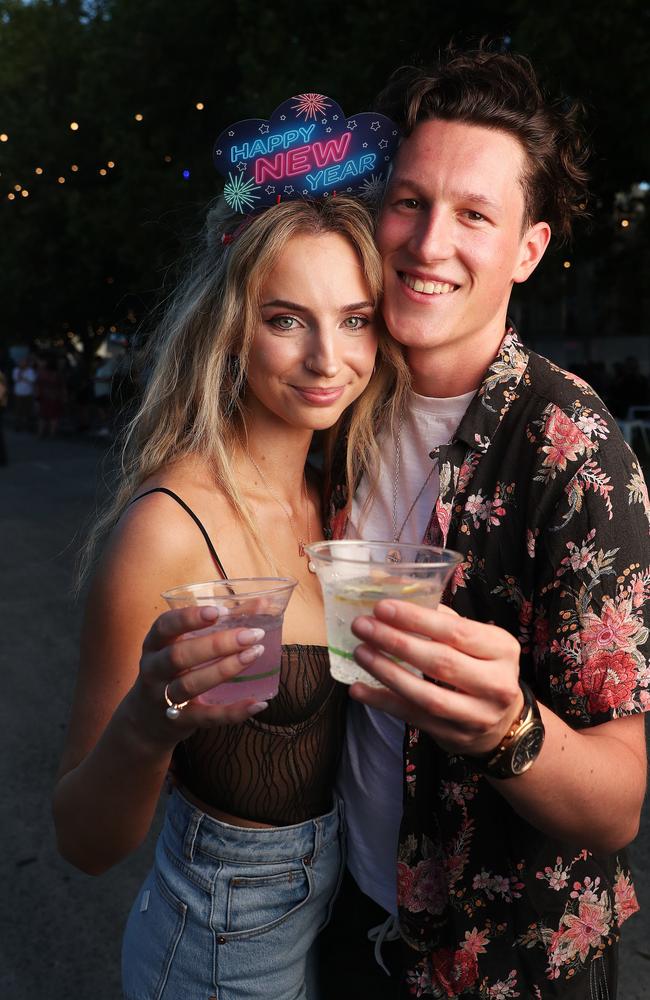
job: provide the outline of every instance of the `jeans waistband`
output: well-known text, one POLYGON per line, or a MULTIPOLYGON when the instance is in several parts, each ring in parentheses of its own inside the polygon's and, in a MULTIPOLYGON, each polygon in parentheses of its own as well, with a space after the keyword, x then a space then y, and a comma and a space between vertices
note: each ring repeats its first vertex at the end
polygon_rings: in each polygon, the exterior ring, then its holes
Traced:
POLYGON ((197 861, 197 856, 246 863, 270 863, 296 858, 315 858, 324 846, 337 839, 342 822, 343 812, 343 800, 337 799, 331 812, 295 825, 264 828, 251 828, 235 826, 222 822, 207 814, 190 802, 175 787, 167 803, 166 830, 175 840, 175 850, 190 862, 197 861))

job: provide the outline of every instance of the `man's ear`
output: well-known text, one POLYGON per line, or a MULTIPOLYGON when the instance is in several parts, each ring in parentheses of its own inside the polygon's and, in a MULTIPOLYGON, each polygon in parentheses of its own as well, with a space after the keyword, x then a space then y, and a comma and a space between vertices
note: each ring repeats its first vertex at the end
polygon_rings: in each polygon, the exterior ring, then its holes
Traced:
POLYGON ((532 273, 541 260, 548 246, 551 235, 550 226, 545 222, 538 222, 529 228, 522 238, 520 259, 513 274, 513 283, 524 283, 532 273))

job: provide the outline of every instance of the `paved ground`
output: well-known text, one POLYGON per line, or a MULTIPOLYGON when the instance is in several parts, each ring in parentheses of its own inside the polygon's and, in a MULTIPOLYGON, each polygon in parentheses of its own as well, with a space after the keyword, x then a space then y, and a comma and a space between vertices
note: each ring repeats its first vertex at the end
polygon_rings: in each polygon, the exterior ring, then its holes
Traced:
MULTIPOLYGON (((0 786, 3 790, 0 820, 0 883, 5 901, 0 910, 0 998, 12 1000, 119 1000, 119 956, 121 929, 139 881, 149 865, 151 846, 98 880, 83 876, 57 857, 51 822, 49 796, 63 738, 74 676, 80 612, 69 596, 75 545, 84 522, 94 509, 102 451, 86 441, 40 442, 30 436, 8 435, 11 465, 0 469, 0 622, 1 626, 0 675, 3 679, 0 716, 4 753, 0 759, 0 786)), ((650 813, 647 808, 641 835, 631 850, 643 912, 625 926, 620 1000, 647 1000, 650 996, 650 813)))

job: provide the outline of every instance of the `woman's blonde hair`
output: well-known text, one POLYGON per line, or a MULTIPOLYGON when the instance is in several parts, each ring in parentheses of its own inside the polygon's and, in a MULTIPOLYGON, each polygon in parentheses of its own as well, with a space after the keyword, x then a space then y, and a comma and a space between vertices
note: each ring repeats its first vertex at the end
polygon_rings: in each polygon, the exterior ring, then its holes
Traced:
MULTIPOLYGON (((238 486, 232 459, 246 434, 244 399, 247 361, 259 315, 262 286, 288 242, 296 236, 336 233, 346 238, 358 254, 372 302, 379 306, 382 288, 382 262, 374 241, 374 219, 362 202, 343 196, 317 200, 303 200, 281 203, 246 221, 227 212, 221 199, 208 213, 199 251, 192 255, 187 275, 141 354, 142 368, 147 377, 138 407, 121 434, 121 477, 115 494, 95 523, 80 558, 80 583, 91 564, 97 540, 114 525, 142 482, 167 465, 193 453, 206 459, 216 483, 254 538, 259 542, 255 519, 238 486)), ((344 422, 347 429, 346 478, 351 492, 363 472, 374 480, 378 472, 377 430, 387 419, 391 425, 408 385, 408 369, 400 349, 379 323, 381 331, 375 370, 367 389, 335 427, 325 434, 326 463, 333 452, 333 443, 344 422)))

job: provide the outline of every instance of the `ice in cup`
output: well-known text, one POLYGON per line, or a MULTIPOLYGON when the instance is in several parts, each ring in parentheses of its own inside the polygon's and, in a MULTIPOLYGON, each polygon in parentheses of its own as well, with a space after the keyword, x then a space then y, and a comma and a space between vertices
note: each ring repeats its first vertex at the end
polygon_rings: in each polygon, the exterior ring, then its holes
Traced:
POLYGON ((198 583, 177 587, 162 594, 171 609, 192 606, 218 606, 222 613, 214 625, 195 634, 237 628, 262 628, 266 632, 263 639, 264 653, 243 669, 237 676, 202 693, 197 700, 206 704, 230 704, 245 698, 253 698, 258 701, 267 701, 278 693, 280 671, 282 630, 284 613, 297 581, 291 577, 270 578, 241 578, 198 583))
MULTIPOLYGON (((355 662, 353 653, 360 640, 352 634, 351 623, 358 615, 370 615, 377 601, 388 598, 407 601, 429 608, 437 607, 445 587, 461 557, 454 551, 433 546, 381 541, 341 540, 317 543, 305 548, 315 566, 324 598, 330 670, 335 679, 347 684, 361 681, 375 688, 382 684, 355 662)), ((396 659, 399 665, 419 675, 419 671, 396 659)))

